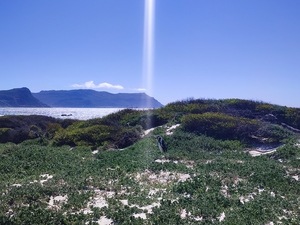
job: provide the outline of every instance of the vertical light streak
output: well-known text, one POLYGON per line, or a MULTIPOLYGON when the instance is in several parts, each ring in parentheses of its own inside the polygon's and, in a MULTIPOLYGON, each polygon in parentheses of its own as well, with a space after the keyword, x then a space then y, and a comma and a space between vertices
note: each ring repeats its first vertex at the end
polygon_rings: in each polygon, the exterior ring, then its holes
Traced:
MULTIPOLYGON (((144 17, 144 40, 143 47, 143 74, 144 82, 146 82, 146 84, 144 84, 146 88, 146 92, 152 97, 152 90, 153 70, 154 44, 154 12, 155 0, 145 0, 144 17)), ((150 110, 147 110, 147 114, 146 129, 152 128, 152 125, 151 114, 150 110)), ((148 109, 152 107, 150 98, 146 103, 148 109)), ((145 157, 149 158, 149 147, 145 152, 145 157)))
MULTIPOLYGON (((146 88, 148 95, 153 96, 152 93, 153 90, 152 87, 154 59, 153 60, 154 54, 154 18, 155 4, 155 0, 145 0, 144 17, 144 41, 143 46, 144 44, 143 53, 143 75, 146 88)), ((146 104, 148 104, 149 108, 151 107, 150 102, 146 104)))

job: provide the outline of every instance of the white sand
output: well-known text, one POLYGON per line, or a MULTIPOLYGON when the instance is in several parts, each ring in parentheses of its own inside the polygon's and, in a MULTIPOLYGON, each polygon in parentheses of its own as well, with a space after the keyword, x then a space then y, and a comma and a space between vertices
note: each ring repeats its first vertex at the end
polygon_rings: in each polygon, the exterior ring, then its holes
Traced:
POLYGON ((103 216, 98 220, 98 224, 101 225, 109 225, 113 224, 113 221, 112 220, 107 218, 108 217, 103 216))
MULTIPOLYGON (((31 184, 40 182, 42 186, 44 182, 48 181, 48 180, 53 178, 53 175, 45 174, 40 175, 41 178, 47 178, 39 181, 37 180, 35 180, 28 183, 31 184)), ((14 184, 11 186, 18 187, 23 186, 20 184, 14 184)))
POLYGON ((56 197, 51 196, 49 201, 48 203, 48 207, 46 208, 60 208, 62 204, 67 202, 68 200, 68 199, 67 195, 63 196, 54 196, 56 197))
POLYGON ((290 176, 297 181, 299 181, 299 176, 297 175, 293 175, 295 176, 290 176))
POLYGON ((222 212, 220 216, 218 218, 220 223, 221 222, 225 219, 225 212, 222 212))
POLYGON ((150 183, 148 184, 157 183, 162 183, 160 184, 172 182, 177 180, 177 182, 184 181, 191 177, 190 176, 189 174, 173 173, 172 173, 168 171, 160 171, 160 173, 158 174, 153 173, 148 170, 144 171, 146 172, 136 174, 135 178, 137 181, 141 181, 145 182, 146 181, 150 183))
POLYGON ((45 178, 47 179, 41 180, 40 179, 40 183, 43 185, 44 182, 48 181, 48 180, 53 178, 53 175, 47 174, 44 174, 40 175, 40 177, 45 178))
POLYGON ((174 130, 179 126, 181 125, 179 124, 175 124, 177 125, 174 125, 170 127, 166 130, 166 135, 172 135, 174 130))
POLYGON ((257 156, 268 154, 275 152, 279 147, 283 146, 282 144, 274 145, 263 144, 259 146, 254 149, 248 150, 248 153, 252 156, 254 157, 257 156))
POLYGON ((274 149, 270 151, 253 150, 248 151, 250 155, 254 157, 258 156, 272 153, 276 151, 276 149, 274 149))
MULTIPOLYGON (((166 131, 166 135, 172 135, 174 130, 179 126, 181 125, 179 124, 177 124, 170 127, 167 127, 166 131)), ((143 135, 141 136, 143 137, 149 134, 150 132, 159 127, 163 127, 164 125, 155 127, 145 130, 143 135)))
POLYGON ((141 136, 146 136, 147 135, 156 128, 155 126, 155 128, 151 128, 147 130, 145 130, 143 135, 141 136))
POLYGON ((99 150, 96 150, 92 151, 92 154, 96 154, 100 151, 99 150))
POLYGON ((98 190, 99 189, 95 189, 94 192, 95 192, 95 196, 87 203, 87 207, 84 209, 81 210, 85 213, 83 214, 88 214, 92 213, 91 207, 101 208, 106 207, 108 207, 108 204, 105 198, 112 198, 115 194, 114 192, 98 190))
POLYGON ((190 160, 177 160, 161 159, 156 159, 155 162, 164 164, 165 163, 173 163, 177 164, 180 163, 184 164, 187 168, 193 168, 193 166, 195 163, 194 161, 190 160))
POLYGON ((132 215, 136 218, 148 219, 147 218, 145 213, 139 213, 138 214, 134 214, 132 215))

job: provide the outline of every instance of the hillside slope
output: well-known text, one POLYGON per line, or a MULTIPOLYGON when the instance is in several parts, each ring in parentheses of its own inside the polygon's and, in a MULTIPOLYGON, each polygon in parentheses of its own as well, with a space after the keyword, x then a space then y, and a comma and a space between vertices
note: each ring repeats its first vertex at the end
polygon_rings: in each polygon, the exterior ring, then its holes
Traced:
POLYGON ((49 107, 49 106, 43 103, 34 97, 28 88, 24 87, 22 88, 17 88, 9 90, 4 90, 0 91, 0 107, 49 107))
POLYGON ((199 99, 171 103, 159 109, 145 110, 124 109, 101 118, 84 121, 63 120, 40 116, 0 116, 0 148, 0 224, 131 224, 135 225, 150 224, 300 224, 300 188, 299 181, 300 137, 298 131, 300 127, 300 109, 285 107, 259 102, 238 99, 208 100, 199 99), (167 151, 161 152, 158 145, 158 135, 163 138, 167 151), (252 155, 253 151, 259 151, 264 154, 252 155), (295 128, 287 129, 286 124, 295 128))

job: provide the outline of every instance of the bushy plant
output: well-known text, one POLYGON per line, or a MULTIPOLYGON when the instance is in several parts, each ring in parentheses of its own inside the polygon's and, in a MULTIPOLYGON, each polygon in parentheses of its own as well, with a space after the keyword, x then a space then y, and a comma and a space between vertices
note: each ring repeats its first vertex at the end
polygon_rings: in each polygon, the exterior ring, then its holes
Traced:
POLYGON ((263 104, 259 104, 255 107, 255 111, 260 113, 262 114, 266 114, 270 113, 274 110, 275 106, 271 104, 261 103, 263 104))
POLYGON ((46 128, 46 137, 50 139, 51 139, 55 136, 56 132, 57 132, 63 129, 61 124, 57 123, 49 123, 46 128))
POLYGON ((113 126, 98 125, 95 125, 91 126, 82 128, 78 128, 75 126, 71 126, 68 128, 64 130, 58 131, 56 135, 54 136, 53 143, 56 145, 65 145, 65 144, 73 146, 80 145, 78 146, 85 145, 96 145, 100 146, 103 142, 108 140, 111 139, 112 133, 116 133, 116 131, 113 126))
POLYGON ((230 116, 225 114, 219 113, 206 113, 202 114, 191 114, 187 115, 182 118, 182 127, 187 131, 214 137, 224 139, 236 139, 247 138, 253 132, 257 129, 258 125, 258 121, 244 118, 230 116))
POLYGON ((231 107, 237 109, 245 110, 246 109, 252 111, 254 111, 256 108, 258 104, 258 102, 249 100, 237 99, 226 99, 222 101, 226 104, 227 107, 231 107))
POLYGON ((295 134, 287 129, 275 124, 266 123, 262 123, 260 127, 257 131, 255 131, 254 135, 258 137, 262 138, 266 141, 264 142, 273 142, 278 143, 286 139, 289 139, 295 136, 295 134))
MULTIPOLYGON (((23 141, 28 139, 32 139, 43 136, 47 136, 48 137, 47 133, 48 133, 49 124, 59 124, 65 128, 74 122, 74 120, 62 120, 50 117, 37 115, 23 116, 6 116, 0 117, 0 129, 5 132, 0 133, 0 142, 4 143, 7 142, 21 143, 23 141)), ((50 138, 54 137, 52 133, 49 137, 50 138)))
POLYGON ((118 126, 112 126, 96 124, 88 126, 82 126, 83 123, 76 123, 66 129, 59 130, 55 135, 53 139, 53 144, 59 146, 63 145, 80 146, 88 146, 97 147, 105 145, 108 147, 119 148, 123 148, 128 146, 140 139, 142 130, 140 126, 131 127, 125 126, 126 127, 118 126))
POLYGON ((287 144, 277 149, 277 151, 270 156, 272 158, 286 160, 296 159, 296 156, 300 154, 300 150, 299 147, 298 147, 293 144, 287 144))
POLYGON ((8 142, 9 140, 9 134, 12 129, 10 128, 0 128, 0 142, 3 143, 8 142))
POLYGON ((289 125, 294 127, 298 129, 300 129, 300 109, 298 108, 292 108, 290 107, 286 109, 285 114, 283 120, 284 120, 283 122, 287 123, 289 125))

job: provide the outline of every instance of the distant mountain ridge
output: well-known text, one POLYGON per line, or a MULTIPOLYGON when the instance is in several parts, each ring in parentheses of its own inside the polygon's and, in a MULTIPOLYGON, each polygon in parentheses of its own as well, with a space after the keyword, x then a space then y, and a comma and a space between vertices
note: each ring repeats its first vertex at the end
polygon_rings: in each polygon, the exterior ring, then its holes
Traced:
POLYGON ((108 92, 83 89, 75 90, 61 90, 41 91, 37 93, 32 93, 28 88, 24 87, 22 88, 17 88, 9 90, 0 90, 0 107, 59 107, 82 108, 158 108, 163 106, 160 102, 144 93, 123 93, 113 94, 108 92))
POLYGON ((113 94, 108 92, 83 89, 77 90, 58 90, 42 91, 38 93, 32 93, 34 97, 43 102, 51 107, 60 107, 83 108, 158 108, 163 106, 160 102, 144 93, 123 93, 113 94))
POLYGON ((0 107, 49 107, 48 105, 40 101, 34 97, 29 89, 25 87, 21 88, 17 88, 9 90, 1 90, 0 93, 0 107))

